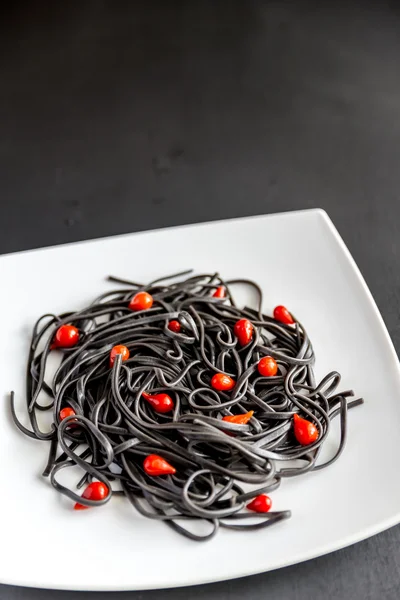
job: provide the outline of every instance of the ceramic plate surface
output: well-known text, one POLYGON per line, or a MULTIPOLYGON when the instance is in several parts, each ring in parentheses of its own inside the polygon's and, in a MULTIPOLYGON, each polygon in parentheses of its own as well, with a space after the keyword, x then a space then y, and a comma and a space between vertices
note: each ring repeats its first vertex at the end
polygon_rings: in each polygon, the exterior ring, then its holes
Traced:
MULTIPOLYGON (((84 590, 133 590, 198 584, 253 574, 309 559, 359 541, 400 521, 400 479, 398 475, 400 431, 399 368, 396 354, 376 306, 356 266, 329 218, 323 211, 314 210, 194 225, 115 237, 0 257, 1 296, 0 383, 2 394, 0 449, 1 462, 0 527, 1 535, 0 582, 28 586, 84 590), (220 531, 214 540, 199 544, 181 537, 167 527, 139 516, 125 499, 118 497, 100 509, 74 512, 69 500, 60 496, 40 474, 46 462, 47 444, 26 438, 15 429, 10 419, 8 393, 12 388, 16 391, 18 415, 24 420, 24 372, 31 327, 38 316, 47 312, 61 312, 80 308, 113 285, 104 279, 109 274, 143 281, 190 267, 199 272, 219 271, 226 278, 245 276, 259 281, 265 293, 264 311, 269 312, 277 304, 286 304, 307 328, 315 349, 317 378, 334 369, 342 373, 341 389, 353 388, 366 404, 349 412, 349 439, 341 459, 326 470, 285 481, 273 495, 274 509, 292 509, 292 518, 264 531, 248 532, 220 531), (384 437, 384 458, 376 446, 376 430, 384 437), (379 493, 374 502, 366 501, 377 488, 379 493), (386 415, 384 432, 379 430, 382 414, 386 415)), ((334 433, 325 444, 333 451, 337 440, 334 433)), ((251 304, 252 298, 241 294, 242 301, 251 304)))

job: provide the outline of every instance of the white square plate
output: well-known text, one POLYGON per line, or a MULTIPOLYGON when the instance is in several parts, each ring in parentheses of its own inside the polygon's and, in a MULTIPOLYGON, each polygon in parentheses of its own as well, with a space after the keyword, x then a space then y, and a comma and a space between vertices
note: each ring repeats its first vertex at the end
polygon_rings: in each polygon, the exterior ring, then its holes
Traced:
POLYGON ((400 436, 399 367, 395 351, 376 306, 356 266, 329 218, 322 210, 306 211, 209 223, 121 236, 0 257, 1 300, 0 379, 4 402, 0 415, 1 431, 0 529, 1 533, 0 582, 19 585, 82 590, 132 590, 198 584, 253 574, 315 557, 358 541, 400 522, 400 479, 398 475, 400 436), (367 402, 349 413, 349 439, 341 459, 325 470, 285 481, 273 495, 275 509, 292 509, 292 518, 266 530, 242 533, 223 530, 209 543, 199 544, 181 537, 162 524, 141 518, 125 499, 118 497, 99 510, 76 512, 40 475, 47 458, 47 444, 23 437, 11 423, 7 393, 15 389, 19 417, 23 419, 24 374, 30 330, 39 314, 77 309, 113 285, 103 279, 109 273, 142 281, 190 267, 200 272, 219 270, 226 278, 245 276, 257 280, 265 292, 265 312, 281 302, 290 308, 307 328, 315 349, 317 377, 336 368, 343 376, 341 389, 353 388, 367 402))

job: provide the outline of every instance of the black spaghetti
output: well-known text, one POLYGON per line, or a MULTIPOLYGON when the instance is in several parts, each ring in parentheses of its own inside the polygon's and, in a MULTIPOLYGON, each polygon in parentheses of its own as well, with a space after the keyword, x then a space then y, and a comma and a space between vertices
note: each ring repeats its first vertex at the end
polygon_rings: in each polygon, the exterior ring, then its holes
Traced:
POLYGON ((220 527, 238 530, 264 528, 289 517, 290 510, 272 511, 269 494, 280 485, 282 479, 321 469, 338 459, 345 445, 347 430, 347 409, 363 402, 353 398, 353 391, 336 392, 341 376, 333 371, 317 383, 313 373, 314 351, 303 325, 282 306, 276 307, 273 318, 262 314, 262 291, 255 282, 239 279, 224 282, 218 274, 189 276, 187 271, 145 285, 110 277, 125 288, 103 294, 82 311, 43 315, 34 326, 27 367, 26 398, 30 428, 24 426, 16 416, 13 392, 11 396, 12 419, 24 434, 49 443, 49 456, 43 475, 49 478, 54 488, 75 502, 75 508, 99 507, 109 501, 114 494, 125 495, 140 514, 164 522, 178 532, 194 540, 209 540, 220 527), (335 455, 323 464, 319 459, 321 448, 328 435, 331 422, 337 416, 340 421, 341 439, 335 455), (258 296, 257 308, 237 308, 231 291, 238 285, 249 285, 258 296), (62 469, 79 466, 83 474, 74 491, 59 483, 58 475, 62 469), (188 520, 202 520, 210 526, 204 535, 192 533, 188 520), (52 412, 52 426, 44 432, 39 417, 43 410, 52 412), (61 360, 51 382, 47 381, 50 358, 61 360))

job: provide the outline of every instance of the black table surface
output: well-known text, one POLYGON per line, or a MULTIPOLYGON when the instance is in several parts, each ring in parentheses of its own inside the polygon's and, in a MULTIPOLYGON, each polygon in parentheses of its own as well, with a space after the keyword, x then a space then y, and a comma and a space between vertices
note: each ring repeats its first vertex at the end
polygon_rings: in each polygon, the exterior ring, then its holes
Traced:
MULTIPOLYGON (((400 6, 395 2, 339 2, 235 0, 228 2, 205 0, 129 2, 87 0, 79 2, 9 2, 0 20, 0 253, 164 226, 310 207, 325 207, 338 228, 367 281, 386 322, 396 348, 400 349, 399 303, 400 137, 400 6)), ((109 600, 258 599, 398 599, 400 595, 400 526, 358 544, 312 561, 258 576, 198 587, 142 592, 108 593, 109 600)), ((0 598, 49 600, 76 598, 98 598, 99 594, 45 591, 0 586, 0 598)), ((379 491, 371 484, 371 495, 365 502, 379 502, 379 491)), ((61 563, 72 569, 71 560, 60 555, 61 563)))

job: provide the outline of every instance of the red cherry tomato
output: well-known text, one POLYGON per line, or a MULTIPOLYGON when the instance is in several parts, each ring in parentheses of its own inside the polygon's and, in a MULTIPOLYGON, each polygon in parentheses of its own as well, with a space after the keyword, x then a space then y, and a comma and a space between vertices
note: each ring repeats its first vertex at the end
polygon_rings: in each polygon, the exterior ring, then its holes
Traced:
POLYGON ((129 304, 129 309, 136 311, 147 310, 151 308, 153 304, 153 297, 148 293, 143 291, 137 293, 131 300, 129 304))
POLYGON ((317 440, 319 436, 318 428, 311 422, 301 417, 297 414, 294 414, 293 418, 294 424, 294 434, 297 440, 300 444, 305 446, 311 444, 317 440))
POLYGON ((57 329, 54 340, 52 346, 54 348, 69 348, 74 346, 78 343, 79 339, 79 331, 75 326, 71 325, 62 325, 57 329))
POLYGON ((112 367, 115 361, 115 359, 117 355, 121 355, 123 363, 126 359, 127 361, 130 355, 129 349, 124 345, 117 345, 112 348, 112 349, 110 353, 110 367, 112 367))
POLYGON ((175 320, 171 320, 168 325, 168 329, 176 333, 179 333, 181 330, 181 325, 179 321, 175 320))
POLYGON ((228 391, 234 388, 236 382, 229 376, 221 373, 217 373, 212 377, 211 382, 211 386, 215 389, 219 391, 228 391))
POLYGON ((276 307, 275 308, 273 312, 274 318, 278 321, 285 324, 292 324, 295 322, 293 318, 288 310, 285 306, 280 305, 276 307))
POLYGON ((272 505, 272 501, 270 497, 264 494, 260 494, 253 499, 247 506, 247 509, 260 513, 266 513, 271 509, 272 505))
POLYGON ((265 377, 275 376, 278 371, 278 366, 274 358, 270 356, 266 356, 260 359, 257 367, 260 374, 265 377))
POLYGON ((143 466, 146 473, 151 476, 158 476, 163 475, 172 474, 176 473, 176 469, 160 456, 153 454, 147 456, 144 461, 143 466))
POLYGON ((221 299, 226 297, 226 291, 224 287, 219 285, 213 294, 213 297, 221 299))
POLYGON ((254 329, 252 323, 247 319, 241 319, 237 321, 234 327, 234 333, 238 339, 240 345, 243 346, 247 345, 251 340, 253 336, 253 331, 254 329))
MULTIPOLYGON (((108 488, 104 483, 100 482, 91 482, 86 488, 82 494, 82 498, 93 500, 101 500, 107 497, 109 492, 108 488)), ((81 510, 86 509, 91 507, 83 505, 79 503, 74 504, 74 510, 81 510)))
POLYGON ((142 395, 149 403, 155 411, 162 414, 170 412, 174 409, 174 402, 170 396, 166 393, 150 394, 143 392, 142 395))
POLYGON ((62 409, 59 414, 60 421, 61 421, 68 417, 76 415, 76 412, 70 407, 66 407, 62 409))
POLYGON ((247 424, 255 412, 252 410, 244 414, 224 416, 222 420, 225 421, 237 424, 247 424))

